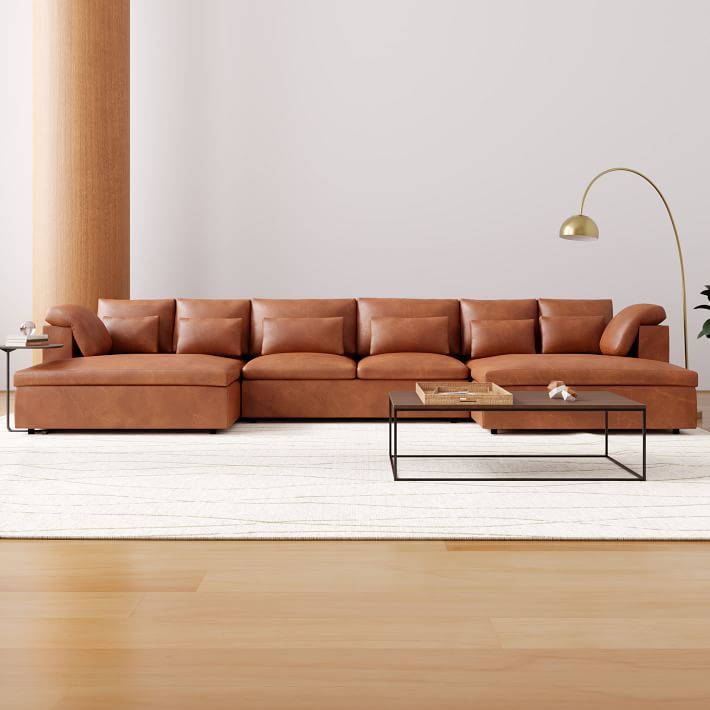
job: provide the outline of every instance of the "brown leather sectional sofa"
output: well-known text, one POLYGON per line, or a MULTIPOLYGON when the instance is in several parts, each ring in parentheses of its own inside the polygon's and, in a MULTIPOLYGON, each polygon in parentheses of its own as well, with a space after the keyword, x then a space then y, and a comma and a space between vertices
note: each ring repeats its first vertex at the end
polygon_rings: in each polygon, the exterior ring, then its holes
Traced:
MULTIPOLYGON (((668 332, 662 307, 644 304, 628 307, 613 317, 611 300, 518 299, 508 300, 362 298, 358 299, 100 300, 97 315, 76 305, 50 308, 45 329, 52 342, 62 342, 65 348, 43 352, 44 363, 15 373, 17 426, 33 429, 224 429, 240 418, 386 418, 388 391, 413 389, 416 380, 490 381, 512 389, 544 389, 551 379, 561 379, 579 389, 607 389, 647 403, 650 429, 695 428, 697 373, 668 363, 668 332)), ((473 418, 486 428, 601 428, 601 415, 594 413, 487 413, 474 413, 473 418)), ((611 413, 610 426, 617 428, 639 427, 633 414, 611 413)), ((453 413, 446 418, 469 417, 464 413, 453 413)))

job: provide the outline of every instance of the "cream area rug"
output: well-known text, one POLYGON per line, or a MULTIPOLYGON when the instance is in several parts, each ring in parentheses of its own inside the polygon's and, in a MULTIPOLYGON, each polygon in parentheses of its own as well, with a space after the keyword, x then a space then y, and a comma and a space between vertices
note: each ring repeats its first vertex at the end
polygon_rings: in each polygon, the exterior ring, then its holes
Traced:
MULTIPOLYGON (((679 434, 651 433, 648 438, 648 481, 569 482, 567 476, 617 476, 622 472, 604 459, 408 459, 400 462, 401 476, 548 476, 560 478, 550 482, 394 482, 389 462, 387 423, 374 422, 331 422, 237 423, 231 430, 214 435, 203 433, 56 433, 32 436, 8 433, 0 423, 0 537, 41 538, 378 539, 710 539, 710 434, 701 430, 679 434)), ((503 433, 494 437, 471 422, 403 422, 399 429, 400 453, 602 453, 603 437, 590 433, 503 433)), ((612 434, 609 452, 634 469, 640 466, 640 435, 612 434)))

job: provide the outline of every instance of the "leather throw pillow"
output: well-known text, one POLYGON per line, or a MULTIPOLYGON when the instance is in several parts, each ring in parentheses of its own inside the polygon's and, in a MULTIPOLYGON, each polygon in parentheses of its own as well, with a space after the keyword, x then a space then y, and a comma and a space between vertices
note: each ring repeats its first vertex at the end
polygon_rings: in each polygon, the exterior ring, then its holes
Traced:
POLYGON ((593 316, 540 316, 540 322, 542 341, 542 352, 546 354, 579 353, 600 354, 600 340, 606 326, 607 319, 604 315, 593 316))
POLYGON ((376 317, 371 319, 371 334, 370 351, 371 355, 402 352, 421 352, 443 354, 449 354, 449 328, 447 315, 433 317, 376 317))
POLYGON ((159 352, 169 353, 173 351, 173 334, 175 310, 175 301, 171 299, 110 299, 100 298, 98 304, 98 314, 100 318, 139 318, 153 316, 159 316, 159 352))
POLYGON ((470 322, 471 336, 471 358, 481 358, 509 354, 522 354, 535 353, 535 319, 510 319, 508 320, 474 320, 470 322))
POLYGON ((112 347, 111 352, 115 354, 122 353, 157 353, 159 344, 159 319, 157 315, 141 317, 104 317, 103 320, 112 340, 112 347))
POLYGON ((243 318, 208 318, 179 318, 179 328, 176 349, 177 354, 201 354, 231 357, 241 356, 243 352, 242 344, 243 324, 243 318))
POLYGON ((344 354, 344 317, 298 317, 270 318, 263 318, 263 337, 261 355, 271 354, 303 352, 335 354, 340 355, 344 354))

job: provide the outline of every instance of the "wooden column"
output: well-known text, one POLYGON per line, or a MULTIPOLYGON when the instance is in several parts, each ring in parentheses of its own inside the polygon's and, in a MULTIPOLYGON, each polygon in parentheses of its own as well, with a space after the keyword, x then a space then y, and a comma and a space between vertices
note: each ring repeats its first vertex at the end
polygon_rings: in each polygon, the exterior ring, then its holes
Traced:
POLYGON ((34 0, 33 11, 33 318, 39 327, 49 306, 60 303, 77 303, 96 310, 98 297, 127 298, 130 292, 129 113, 130 47, 129 0, 34 0))

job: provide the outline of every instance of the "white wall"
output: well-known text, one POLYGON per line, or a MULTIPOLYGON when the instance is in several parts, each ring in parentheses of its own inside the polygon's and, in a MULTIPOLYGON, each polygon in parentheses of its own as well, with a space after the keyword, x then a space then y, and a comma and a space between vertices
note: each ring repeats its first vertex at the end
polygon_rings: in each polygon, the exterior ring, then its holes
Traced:
MULTIPOLYGON (((0 342, 9 334, 19 334, 20 323, 31 318, 31 298, 32 218, 31 211, 32 189, 31 181, 32 165, 32 91, 31 84, 32 30, 31 25, 32 3, 25 0, 0 0, 0 342)), ((30 353, 13 353, 13 370, 31 365, 30 353)), ((5 389, 5 353, 1 357, 0 391, 5 389)))
MULTIPOLYGON (((680 288, 675 244, 663 206, 651 188, 633 175, 611 175, 597 185, 587 205, 603 231, 599 243, 581 244, 557 239, 560 221, 578 210, 582 189, 597 171, 617 164, 637 167, 657 180, 675 211, 686 253, 690 305, 701 301, 697 293, 710 279, 710 245, 707 224, 710 92, 706 91, 710 64, 709 3, 626 0, 593 3, 565 0, 462 2, 451 0, 347 0, 234 1, 144 0, 132 7, 132 278, 134 296, 324 296, 613 297, 617 308, 635 302, 658 302, 668 308, 675 362, 682 362, 680 288)), ((703 387, 710 388, 710 342, 694 340, 703 318, 691 310, 691 365, 702 371, 703 387)))
MULTIPOLYGON (((528 296, 613 297, 617 308, 633 302, 658 302, 668 308, 675 362, 682 362, 680 292, 672 232, 654 191, 634 176, 612 174, 596 186, 587 205, 603 231, 597 244, 576 244, 556 238, 560 222, 576 210, 585 184, 596 171, 618 164, 640 168, 659 182, 675 212, 686 252, 690 305, 700 302, 699 290, 710 281, 710 241, 706 217, 710 152, 708 72, 710 5, 705 1, 611 0, 607 2, 503 0, 476 2, 393 0, 141 0, 132 4, 132 275, 134 296, 287 296, 374 295, 503 297, 528 296)), ((3 260, 0 336, 10 332, 30 313, 31 171, 31 2, 0 0, 0 89, 4 101, 0 113, 0 228, 3 260)), ((704 314, 690 310, 691 366, 701 371, 701 386, 710 389, 710 342, 695 340, 704 314)))

